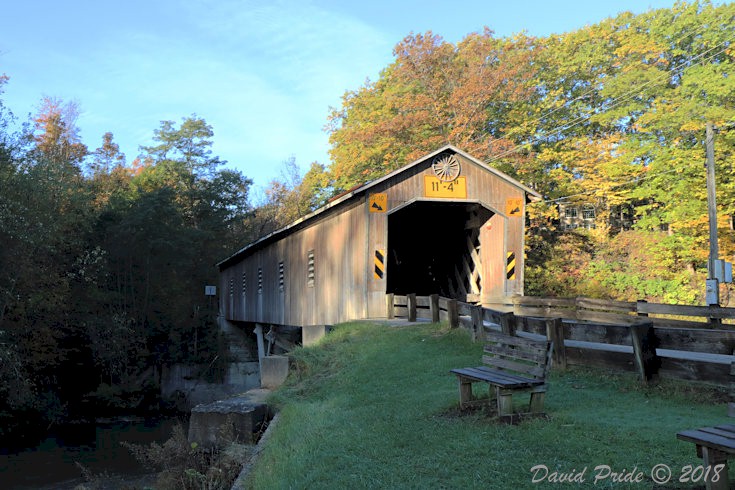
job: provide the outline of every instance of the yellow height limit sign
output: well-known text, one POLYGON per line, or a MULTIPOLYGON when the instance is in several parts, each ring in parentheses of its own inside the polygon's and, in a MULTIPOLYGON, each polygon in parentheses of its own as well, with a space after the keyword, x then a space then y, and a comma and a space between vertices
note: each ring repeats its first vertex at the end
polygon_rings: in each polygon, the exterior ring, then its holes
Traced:
POLYGON ((425 184, 424 193, 424 197, 435 198, 446 198, 467 199, 467 192, 466 177, 458 177, 454 180, 449 182, 445 182, 434 176, 428 175, 424 175, 425 184))

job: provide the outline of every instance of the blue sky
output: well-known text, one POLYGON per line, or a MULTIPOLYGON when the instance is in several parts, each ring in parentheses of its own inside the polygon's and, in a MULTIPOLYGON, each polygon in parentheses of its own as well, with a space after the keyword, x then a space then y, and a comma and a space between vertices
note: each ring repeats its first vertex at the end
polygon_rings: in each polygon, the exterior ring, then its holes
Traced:
POLYGON ((340 106, 343 92, 359 88, 367 79, 376 80, 381 70, 393 61, 392 48, 409 33, 430 31, 453 43, 488 26, 500 37, 523 31, 540 36, 570 31, 628 10, 638 13, 653 8, 671 7, 675 0, 571 0, 567 1, 539 0, 370 1, 328 0, 126 0, 121 2, 74 0, 29 0, 7 2, 0 18, 0 71, 11 78, 0 98, 19 118, 35 112, 43 95, 77 101, 82 111, 78 123, 84 143, 92 150, 100 146, 104 132, 111 131, 130 163, 139 154, 139 145, 147 145, 162 120, 177 121, 194 114, 205 119, 215 131, 213 152, 254 181, 258 189, 280 174, 284 161, 292 157, 305 170, 313 160, 328 164, 328 136, 323 130, 330 106, 340 106))

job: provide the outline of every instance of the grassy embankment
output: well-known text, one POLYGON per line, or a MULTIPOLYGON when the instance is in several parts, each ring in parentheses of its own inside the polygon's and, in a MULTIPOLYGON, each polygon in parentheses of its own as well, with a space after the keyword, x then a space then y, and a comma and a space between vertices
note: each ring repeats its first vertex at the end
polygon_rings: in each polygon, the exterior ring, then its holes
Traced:
MULTIPOLYGON (((457 382, 448 369, 478 364, 482 345, 472 343, 465 332, 431 324, 399 328, 360 323, 341 325, 317 346, 295 351, 296 369, 286 386, 275 393, 273 400, 280 410, 280 419, 247 483, 250 488, 488 488, 688 488, 694 485, 676 482, 685 465, 700 465, 693 445, 676 440, 676 431, 705 424, 726 423, 726 408, 721 394, 710 390, 693 390, 685 385, 668 384, 646 389, 639 387, 634 375, 618 375, 586 370, 553 372, 545 406, 549 419, 527 420, 516 426, 501 424, 484 412, 457 416, 457 382), (544 464, 550 472, 583 473, 584 483, 532 483, 531 467, 544 464), (615 482, 609 477, 594 484, 597 465, 608 465, 613 472, 643 472, 641 484, 615 482), (664 487, 655 486, 650 476, 653 466, 664 463, 672 469, 673 479, 664 487)), ((478 383, 476 393, 486 389, 478 383)))

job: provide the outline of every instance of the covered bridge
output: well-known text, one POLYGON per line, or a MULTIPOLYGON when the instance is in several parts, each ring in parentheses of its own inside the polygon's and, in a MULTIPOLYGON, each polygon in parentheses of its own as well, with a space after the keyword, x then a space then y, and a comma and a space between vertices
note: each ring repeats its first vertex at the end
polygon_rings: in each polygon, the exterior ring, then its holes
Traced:
POLYGON ((526 203, 542 198, 539 194, 510 177, 452 146, 446 146, 381 178, 347 192, 313 213, 243 248, 218 264, 220 272, 221 312, 227 321, 296 326, 332 324, 355 319, 386 317, 386 293, 427 295, 437 293, 450 298, 486 305, 503 296, 523 293, 524 231, 526 203))

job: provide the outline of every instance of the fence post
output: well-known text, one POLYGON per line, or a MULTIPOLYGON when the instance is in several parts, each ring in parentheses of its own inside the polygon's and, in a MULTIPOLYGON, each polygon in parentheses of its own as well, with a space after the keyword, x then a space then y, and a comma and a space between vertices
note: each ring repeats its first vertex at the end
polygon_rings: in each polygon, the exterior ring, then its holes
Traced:
POLYGON ((513 312, 510 312, 500 314, 500 324, 502 332, 507 335, 514 336, 516 331, 516 318, 513 312))
POLYGON ((554 364, 562 370, 567 370, 567 364, 564 340, 564 336, 563 323, 561 318, 553 318, 545 320, 546 325, 547 339, 553 342, 553 346, 552 357, 554 364))
POLYGON ((475 341, 484 338, 484 326, 482 308, 481 306, 471 306, 470 311, 472 326, 472 340, 475 341))
POLYGON ((417 308, 416 301, 416 293, 408 293, 407 296, 408 322, 416 322, 417 313, 416 308, 417 308))
MULTIPOLYGON (((722 318, 716 317, 709 317, 709 320, 710 328, 714 329, 721 328, 722 326, 722 318)), ((720 306, 718 305, 709 305, 709 308, 716 310, 720 308, 720 306)))
POLYGON ((389 293, 387 294, 386 295, 386 308, 387 318, 390 319, 394 319, 395 315, 394 302, 394 293, 389 293))
POLYGON ((459 328, 459 320, 458 307, 457 300, 453 299, 447 300, 447 310, 449 321, 450 328, 459 328))
POLYGON ((432 323, 437 323, 440 321, 439 294, 433 294, 429 296, 430 300, 430 312, 431 310, 432 323))
POLYGON ((653 380, 654 375, 657 375, 660 364, 656 351, 657 340, 654 331, 652 322, 648 322, 629 326, 633 348, 636 367, 640 375, 642 384, 646 385, 653 380))

